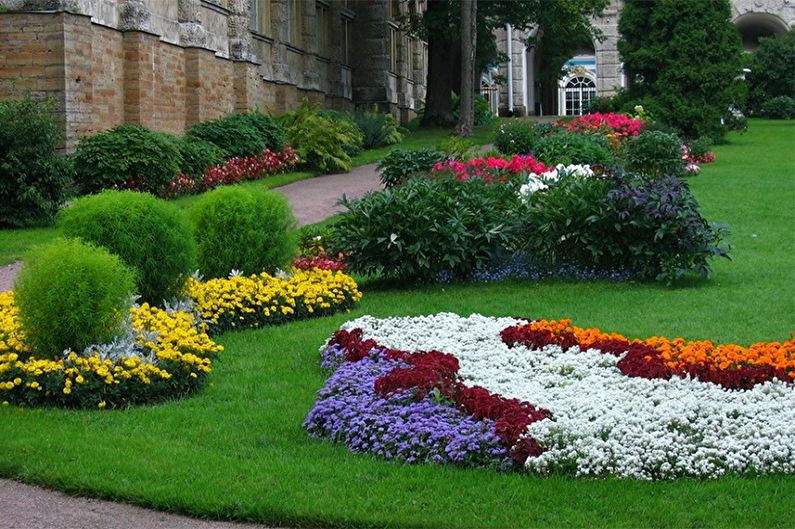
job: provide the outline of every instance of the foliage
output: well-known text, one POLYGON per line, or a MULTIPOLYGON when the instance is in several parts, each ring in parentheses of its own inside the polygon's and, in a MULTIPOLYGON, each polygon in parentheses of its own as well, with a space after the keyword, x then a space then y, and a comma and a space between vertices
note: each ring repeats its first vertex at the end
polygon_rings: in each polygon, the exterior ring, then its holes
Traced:
POLYGON ((548 165, 562 164, 566 165, 575 164, 588 164, 592 166, 609 166, 615 163, 614 156, 605 137, 598 135, 586 135, 565 131, 560 131, 539 138, 535 144, 534 153, 536 159, 548 165))
POLYGON ((760 40, 760 45, 753 53, 749 71, 745 76, 748 87, 748 109, 755 113, 764 111, 763 106, 769 100, 777 97, 784 96, 795 98, 795 59, 795 29, 790 29, 785 35, 766 38, 760 40))
POLYGON ((0 227, 18 227, 50 223, 66 197, 66 190, 71 178, 71 167, 67 160, 57 155, 56 150, 60 135, 52 114, 53 102, 35 102, 29 93, 22 98, 0 102, 0 227))
POLYGON ((406 149, 392 149, 379 163, 377 167, 379 171, 381 183, 387 188, 395 187, 404 183, 416 176, 430 173, 435 164, 445 160, 445 155, 440 150, 429 148, 412 150, 406 149))
POLYGON ((466 160, 476 155, 477 148, 474 142, 468 139, 457 136, 450 136, 450 137, 442 141, 438 144, 438 148, 448 159, 457 160, 466 160))
POLYGON ((15 297, 27 342, 37 354, 51 358, 57 357, 66 349, 80 351, 92 344, 107 342, 120 332, 123 317, 129 305, 130 297, 134 289, 135 275, 120 259, 106 250, 75 239, 58 239, 48 245, 35 250, 26 261, 15 283, 15 297))
POLYGON ((348 152, 353 146, 361 144, 362 133, 353 125, 344 121, 335 122, 321 115, 317 105, 311 106, 305 98, 301 107, 282 116, 281 121, 285 127, 288 142, 294 146, 301 162, 325 173, 346 172, 351 169, 352 163, 348 152))
POLYGON ((403 135, 400 131, 395 117, 389 113, 380 113, 376 106, 371 111, 357 111, 352 116, 353 121, 363 135, 362 144, 365 149, 370 149, 400 143, 403 139, 403 135))
POLYGON ((138 271, 138 291, 144 301, 159 305, 165 300, 180 296, 185 280, 196 267, 196 248, 190 223, 181 209, 177 206, 147 194, 128 191, 105 191, 97 195, 88 196, 76 200, 73 206, 62 211, 58 217, 58 224, 66 236, 78 237, 87 242, 104 247, 121 258, 128 265, 138 271))
POLYGON ((587 109, 586 109, 588 113, 604 113, 615 112, 618 110, 616 107, 615 99, 611 97, 607 96, 600 96, 591 100, 587 109))
POLYGON ((684 171, 685 164, 682 158, 682 144, 678 136, 658 131, 646 131, 635 137, 631 138, 626 147, 625 157, 627 166, 629 170, 651 178, 655 178, 664 175, 681 175, 684 171))
POLYGON ((73 156, 77 183, 82 193, 91 193, 110 188, 123 188, 159 194, 171 181, 175 174, 180 172, 183 161, 176 139, 168 135, 152 131, 135 124, 124 124, 109 130, 81 139, 73 156))
POLYGON ((404 186, 369 194, 359 200, 342 202, 347 209, 335 225, 337 240, 333 249, 344 252, 352 270, 367 275, 381 274, 389 279, 437 281, 441 274, 450 274, 454 277, 464 277, 494 260, 513 244, 516 236, 515 228, 518 197, 508 186, 487 185, 478 179, 459 181, 452 179, 413 179, 404 186))
POLYGON ((326 248, 332 245, 336 239, 335 232, 333 226, 315 225, 309 225, 300 227, 298 235, 298 254, 301 256, 315 256, 326 252, 326 248))
POLYGON ((697 160, 704 160, 708 155, 713 144, 710 138, 706 137, 702 137, 688 143, 688 147, 690 155, 697 160))
POLYGON ((254 156, 258 155, 266 149, 279 150, 283 148, 285 140, 285 131, 277 120, 258 111, 254 111, 244 114, 233 114, 218 119, 202 122, 195 125, 189 130, 188 134, 197 137, 214 144, 222 149, 226 158, 254 156))
POLYGON ((295 251, 294 218, 287 199, 276 193, 263 189, 245 189, 240 187, 230 186, 216 189, 202 196, 189 210, 194 223, 198 250, 199 268, 202 274, 213 278, 226 277, 233 269, 245 274, 253 274, 265 271, 271 273, 289 262, 295 251))
POLYGON ((656 117, 665 116, 665 120, 682 131, 687 138, 708 136, 717 141, 723 137, 725 130, 721 122, 731 106, 741 104, 742 86, 736 79, 740 73, 742 52, 739 34, 730 19, 731 13, 729 0, 695 0, 683 3, 677 0, 662 0, 655 2, 640 0, 627 0, 621 11, 619 23, 620 38, 618 46, 630 84, 628 99, 651 97, 663 112, 652 111, 656 117))
POLYGON ((518 154, 528 154, 532 152, 538 139, 540 138, 541 132, 534 122, 527 120, 521 120, 515 119, 505 123, 501 124, 494 138, 494 144, 500 152, 507 155, 518 154))
POLYGON ((331 109, 325 109, 321 108, 318 112, 319 115, 336 123, 342 122, 346 124, 342 126, 353 126, 359 133, 359 140, 356 142, 349 142, 344 145, 345 150, 348 155, 352 157, 360 153, 363 149, 364 133, 355 120, 352 115, 345 112, 331 109))
POLYGON ((184 175, 192 178, 199 177, 204 174, 207 169, 224 163, 224 153, 220 148, 213 144, 200 138, 188 135, 176 138, 176 144, 182 161, 179 172, 184 175))
POLYGON ((795 98, 788 96, 777 96, 764 102, 761 107, 761 114, 767 117, 775 119, 795 119, 795 98))
MULTIPOLYGON (((488 125, 495 122, 498 118, 494 113, 492 113, 489 105, 489 101, 481 94, 474 94, 473 100, 474 114, 474 125, 488 125)), ((460 103, 461 97, 455 92, 451 93, 452 101, 453 115, 456 120, 459 118, 460 112, 460 103)))

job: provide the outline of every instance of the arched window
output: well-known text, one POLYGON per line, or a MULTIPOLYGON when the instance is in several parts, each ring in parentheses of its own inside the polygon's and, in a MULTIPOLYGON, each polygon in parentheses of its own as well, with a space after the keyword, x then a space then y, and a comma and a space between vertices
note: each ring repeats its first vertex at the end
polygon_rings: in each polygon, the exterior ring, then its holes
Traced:
POLYGON ((565 115, 570 116, 578 116, 588 111, 591 101, 596 98, 596 86, 594 82, 591 78, 583 76, 578 76, 569 80, 564 89, 565 97, 564 101, 565 105, 565 115))

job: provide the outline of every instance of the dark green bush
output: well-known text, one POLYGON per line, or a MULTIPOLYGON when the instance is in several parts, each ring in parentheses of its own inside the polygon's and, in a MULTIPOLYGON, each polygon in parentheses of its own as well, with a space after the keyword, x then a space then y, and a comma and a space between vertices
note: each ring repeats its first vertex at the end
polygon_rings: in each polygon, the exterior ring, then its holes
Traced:
POLYGON ((528 120, 512 120, 507 123, 501 124, 494 138, 494 144, 500 152, 507 155, 520 154, 526 155, 532 152, 538 140, 542 134, 536 124, 528 120))
POLYGON ((183 161, 175 138, 166 134, 154 132, 135 124, 125 124, 103 132, 81 139, 73 156, 77 183, 82 193, 93 193, 103 189, 123 187, 158 194, 167 186, 180 171, 183 161))
POLYGON ((764 112, 763 106, 767 101, 780 96, 795 98, 795 47, 795 28, 784 35, 760 39, 760 45, 753 53, 749 66, 751 71, 745 76, 749 90, 748 97, 748 109, 754 113, 764 112))
POLYGON ((356 125, 363 135, 363 140, 362 144, 365 149, 371 149, 383 146, 400 143, 403 139, 403 135, 400 131, 396 120, 392 114, 379 112, 377 108, 374 108, 370 111, 358 111, 353 114, 352 118, 356 125))
POLYGON ((127 313, 135 282, 135 274, 116 256, 105 250, 74 239, 59 239, 34 251, 27 259, 15 283, 15 302, 19 308, 19 317, 28 342, 39 357, 59 358, 65 348, 80 352, 88 346, 109 341, 119 332, 122 321, 127 313))
POLYGON ((71 180, 71 164, 55 152, 60 135, 52 114, 52 103, 34 101, 28 93, 22 99, 0 102, 0 227, 20 227, 50 223, 66 197, 66 190, 71 180))
POLYGON ((394 149, 387 154, 378 165, 381 183, 387 188, 395 187, 404 183, 414 176, 428 174, 436 163, 445 161, 445 154, 435 149, 424 148, 419 150, 394 149))
POLYGON ((213 166, 220 165, 224 162, 224 153, 218 146, 194 136, 184 136, 177 139, 177 145, 182 161, 180 172, 191 177, 198 177, 204 174, 207 169, 213 166))
POLYGON ((702 137, 690 142, 688 146, 691 155, 698 159, 706 155, 710 150, 713 144, 712 140, 708 137, 702 137))
POLYGON ((795 99, 788 96, 779 96, 770 99, 763 103, 761 107, 761 114, 766 117, 776 119, 795 119, 795 99))
POLYGON ((536 159, 548 165, 588 164, 592 166, 609 166, 615 164, 615 159, 606 138, 600 135, 585 135, 559 130, 541 137, 536 142, 533 152, 536 159))
POLYGON ((642 175, 655 178, 663 174, 681 175, 684 171, 685 162, 682 158, 682 144, 678 136, 659 131, 645 131, 637 136, 631 138, 627 144, 625 154, 627 168, 642 175))
POLYGON ((516 242, 519 210, 517 193, 509 186, 484 184, 479 178, 460 182, 453 179, 415 179, 402 186, 367 195, 359 200, 343 203, 347 209, 334 226, 337 239, 332 252, 343 251, 352 270, 367 275, 381 274, 385 278, 433 281, 446 274, 456 277, 468 277, 471 272, 481 269, 504 255, 516 242))
POLYGON ((255 111, 243 114, 233 114, 218 119, 202 122, 195 125, 189 130, 188 135, 197 137, 214 144, 222 150, 226 158, 254 156, 261 154, 267 148, 274 150, 282 150, 285 139, 284 129, 277 120, 260 112, 255 111))
POLYGON ((207 277, 225 277, 234 269, 250 275, 264 271, 271 273, 289 263, 295 252, 295 221, 287 199, 276 193, 263 189, 247 189, 236 186, 219 188, 204 195, 191 207, 190 214, 194 222, 199 254, 199 270, 207 277))
POLYGON ((196 267, 196 248, 190 224, 182 210, 177 206, 147 194, 128 191, 105 191, 99 194, 78 199, 73 206, 62 211, 58 217, 58 223, 65 235, 79 238, 107 249, 118 256, 128 265, 136 269, 138 273, 138 291, 144 301, 161 306, 162 301, 179 296, 186 278, 196 267))
POLYGON ((590 102, 587 109, 587 113, 612 113, 618 111, 615 101, 612 97, 602 96, 592 99, 590 102))

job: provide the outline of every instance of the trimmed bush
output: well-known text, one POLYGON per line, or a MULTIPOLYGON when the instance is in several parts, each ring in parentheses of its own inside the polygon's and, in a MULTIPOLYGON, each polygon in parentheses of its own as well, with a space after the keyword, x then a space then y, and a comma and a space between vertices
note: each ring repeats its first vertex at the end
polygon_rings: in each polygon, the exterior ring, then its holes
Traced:
POLYGON ((609 166, 615 164, 615 159, 606 138, 600 135, 585 135, 559 130, 553 133, 540 137, 536 142, 533 152, 537 160, 548 165, 567 164, 588 164, 592 166, 609 166))
POLYGON ((334 226, 337 236, 331 253, 344 252, 351 269, 363 274, 402 280, 434 281, 446 277, 464 278, 504 256, 506 249, 512 248, 517 236, 519 198, 510 185, 488 185, 479 179, 460 181, 452 179, 415 179, 402 186, 367 195, 360 200, 342 202, 347 209, 334 226))
POLYGON ((196 248, 190 224, 182 210, 177 206, 144 193, 125 191, 105 191, 100 194, 81 198, 75 201, 74 205, 59 214, 58 223, 65 235, 79 238, 105 248, 117 255, 128 265, 136 269, 138 273, 138 292, 146 302, 157 305, 181 294, 185 280, 196 267, 196 248))
POLYGON ((283 149, 285 139, 284 130, 276 119, 255 111, 243 114, 234 114, 217 119, 198 123, 189 130, 188 135, 196 137, 214 144, 223 151, 225 158, 254 156, 260 154, 267 148, 274 151, 283 149))
POLYGON ((775 119, 795 119, 795 99, 788 96, 779 96, 770 99, 763 103, 761 107, 761 112, 763 116, 775 119))
POLYGON ((204 276, 216 278, 228 276, 233 269, 246 274, 255 274, 264 271, 271 273, 289 263, 295 252, 296 236, 294 229, 296 223, 287 199, 276 193, 263 189, 246 189, 234 186, 220 188, 205 194, 191 208, 190 215, 194 223, 198 246, 199 268, 204 276))
POLYGON ((392 149, 379 163, 377 167, 379 171, 381 183, 387 188, 395 187, 404 183, 413 177, 418 175, 429 174, 435 164, 444 161, 446 157, 441 151, 429 148, 415 150, 401 149, 392 149))
POLYGON ((500 126, 494 138, 494 144, 500 152, 507 155, 518 154, 528 154, 532 152, 538 140, 541 136, 541 132, 534 122, 526 120, 513 120, 500 126))
POLYGON ((679 175, 684 174, 685 162, 682 158, 682 144, 678 136, 659 131, 646 131, 630 139, 627 145, 625 155, 628 169, 643 175, 655 178, 663 174, 679 175))
POLYGON ((370 111, 361 111, 355 112, 352 116, 353 121, 362 133, 363 137, 362 146, 366 149, 371 149, 383 146, 400 143, 403 139, 403 135, 400 131, 396 120, 392 114, 379 112, 376 106, 370 111))
POLYGON ((207 169, 224 163, 224 153, 218 146, 194 136, 184 136, 177 139, 176 144, 181 156, 182 160, 180 171, 181 173, 190 177, 195 178, 203 176, 207 169))
POLYGON ((121 259, 105 250, 75 239, 59 239, 35 251, 27 258, 15 284, 15 301, 19 308, 19 315, 28 343, 39 356, 57 358, 67 348, 79 353, 89 345, 109 342, 120 330, 122 321, 127 313, 135 282, 135 273, 122 263, 121 259))
POLYGON ((77 183, 82 193, 91 193, 110 188, 126 188, 158 194, 168 185, 180 170, 183 162, 175 137, 162 133, 154 132, 135 124, 125 124, 103 132, 81 139, 73 156, 77 183))
POLYGON ((71 180, 71 164, 56 153, 56 146, 60 138, 59 130, 54 121, 51 111, 53 106, 52 102, 35 102, 28 93, 22 99, 0 102, 0 227, 19 227, 49 224, 66 198, 66 189, 71 180))

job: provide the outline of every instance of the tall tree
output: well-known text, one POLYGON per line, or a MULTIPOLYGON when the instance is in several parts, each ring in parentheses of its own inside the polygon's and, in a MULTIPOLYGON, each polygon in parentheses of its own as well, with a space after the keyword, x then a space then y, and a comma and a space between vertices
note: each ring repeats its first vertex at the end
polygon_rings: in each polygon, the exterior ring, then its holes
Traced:
POLYGON ((475 80, 476 73, 475 68, 477 33, 477 0, 461 0, 461 68, 459 118, 456 132, 461 138, 472 134, 474 127, 474 102, 475 80))

